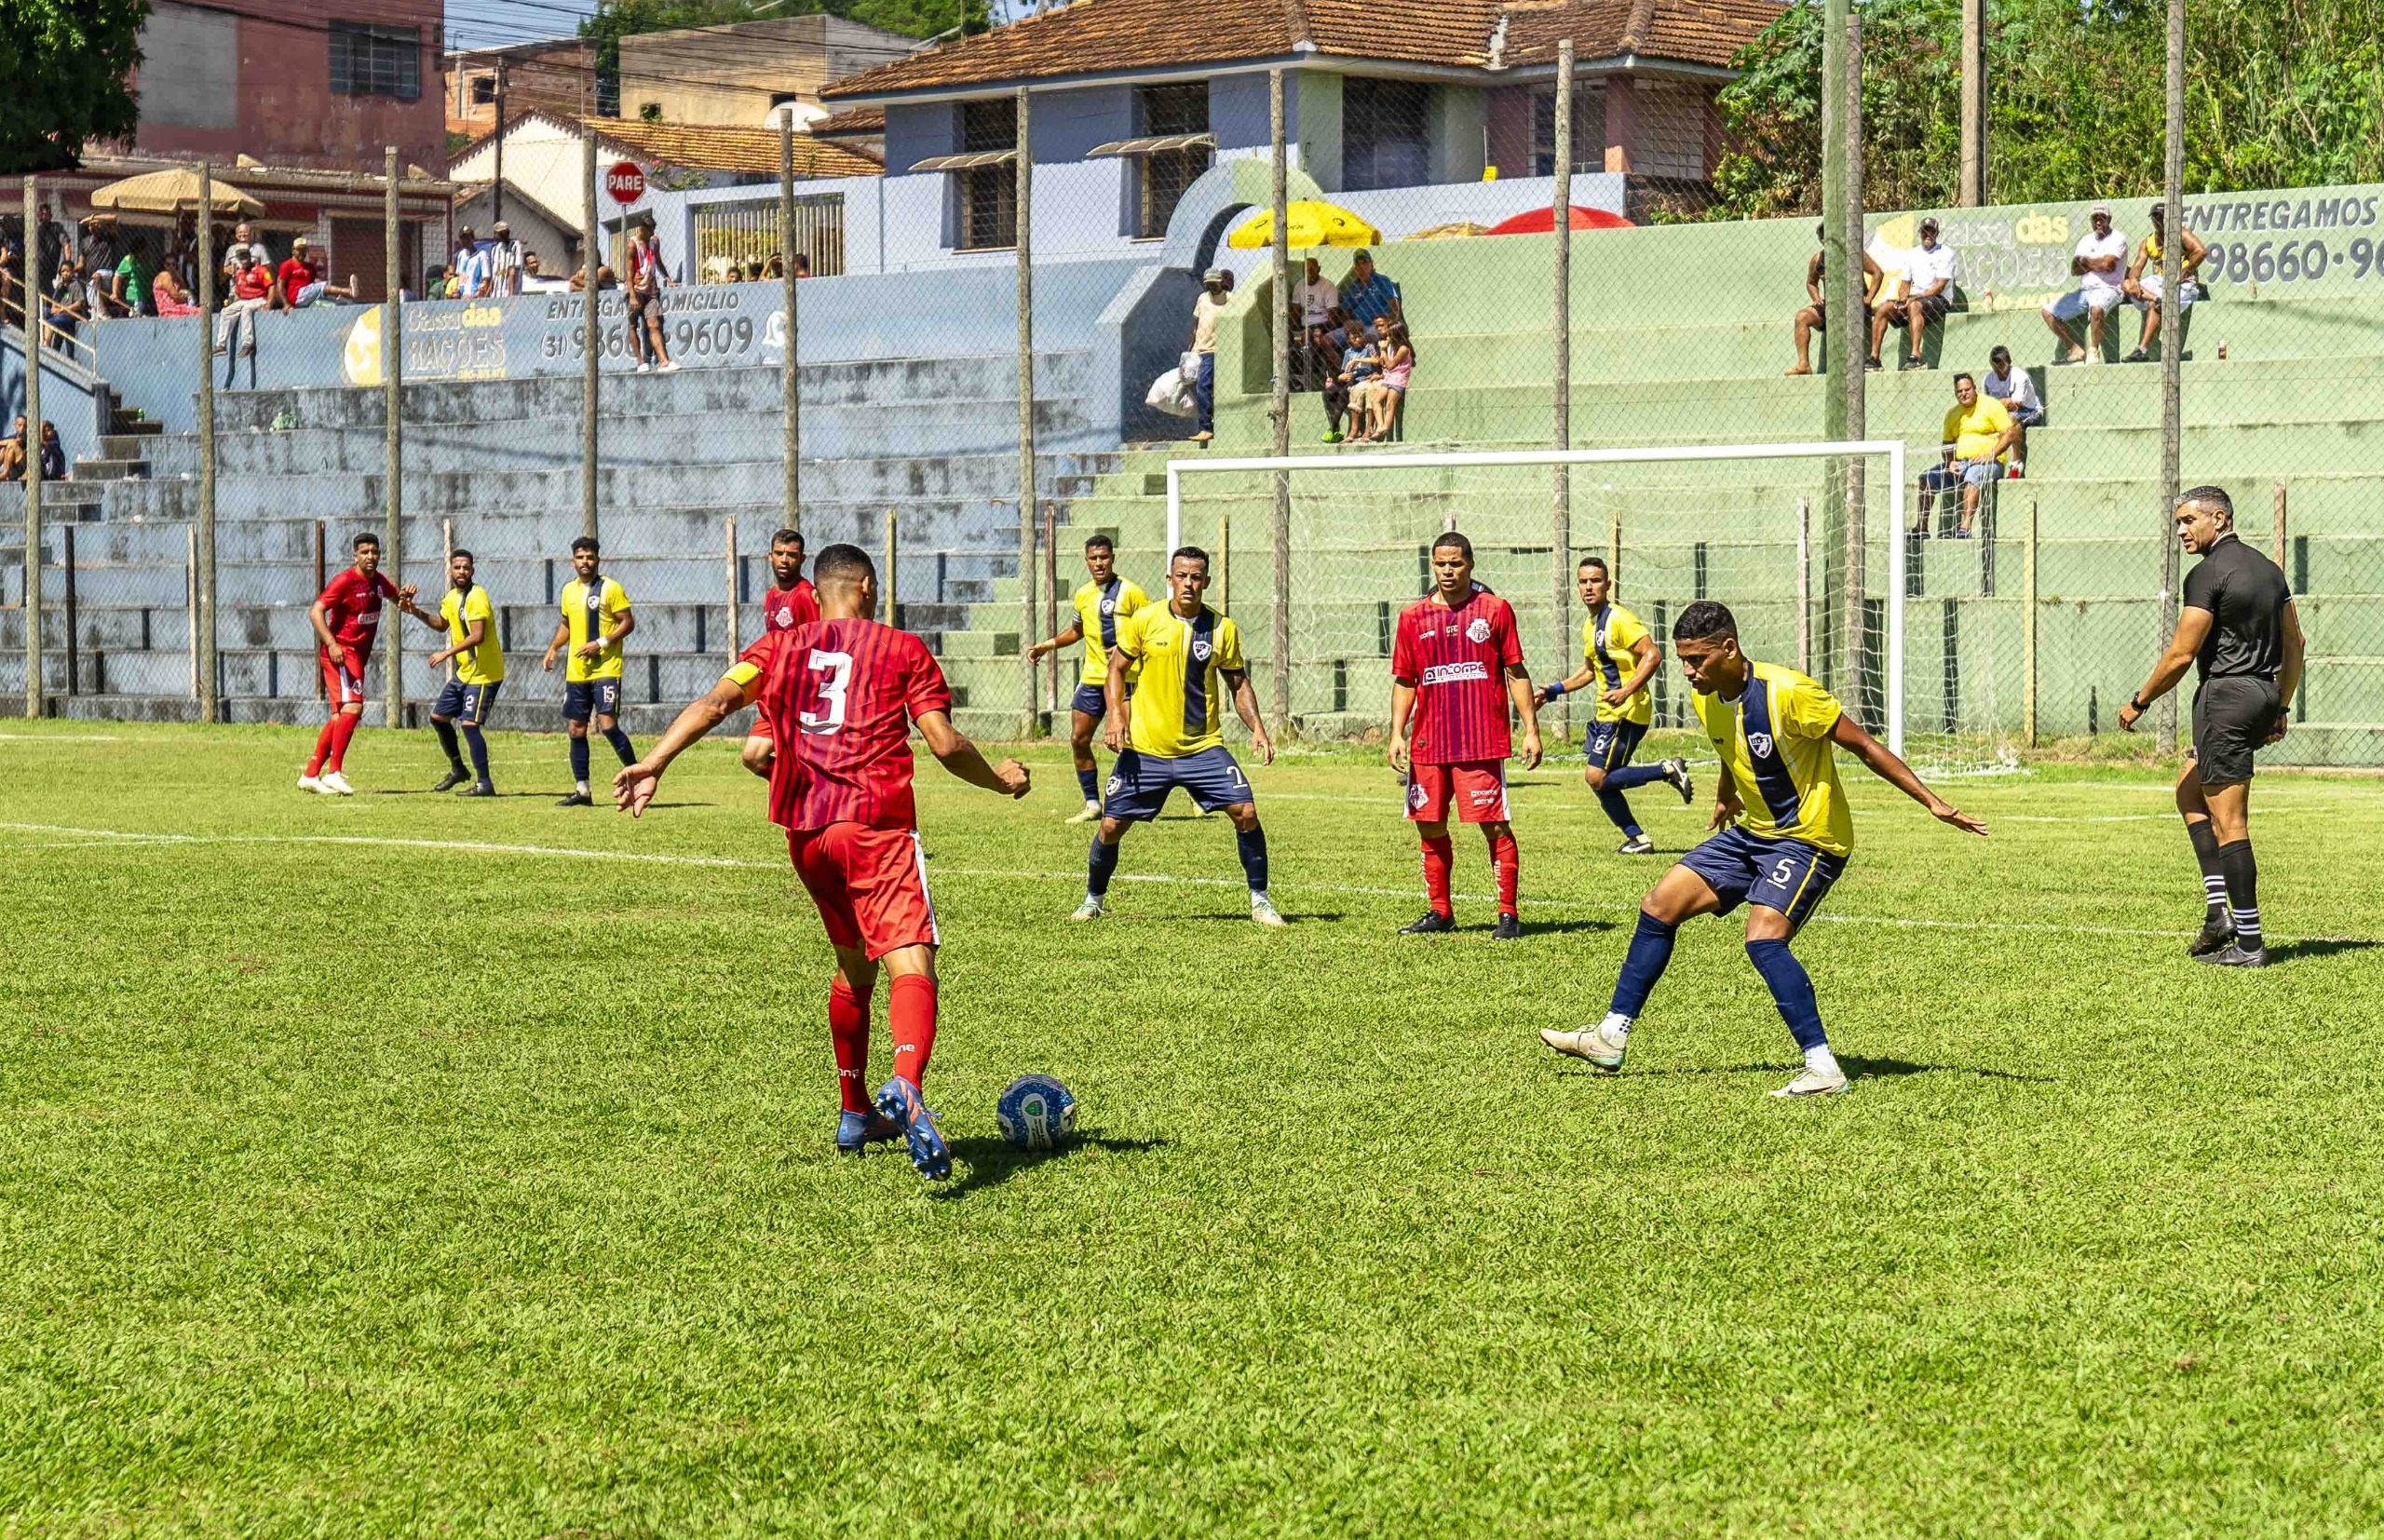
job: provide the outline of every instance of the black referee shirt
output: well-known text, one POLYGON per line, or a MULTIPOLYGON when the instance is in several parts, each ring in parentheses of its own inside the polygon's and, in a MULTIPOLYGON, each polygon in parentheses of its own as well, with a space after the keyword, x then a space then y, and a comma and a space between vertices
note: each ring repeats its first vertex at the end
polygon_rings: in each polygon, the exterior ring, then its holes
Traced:
POLYGON ((2281 671, 2283 655, 2282 611, 2292 597, 2282 569, 2230 533, 2220 537, 2186 577, 2183 586, 2183 605, 2210 612, 2215 620, 2197 655, 2198 676, 2202 679, 2242 676, 2275 682, 2281 671))

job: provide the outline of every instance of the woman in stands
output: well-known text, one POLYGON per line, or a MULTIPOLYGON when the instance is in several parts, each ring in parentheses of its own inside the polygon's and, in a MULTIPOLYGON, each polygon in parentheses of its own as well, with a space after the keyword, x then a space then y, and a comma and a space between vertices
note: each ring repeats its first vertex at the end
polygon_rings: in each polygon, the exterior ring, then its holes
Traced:
POLYGON ((199 313, 198 308, 171 269, 164 268, 157 273, 152 282, 152 291, 157 314, 165 317, 194 316, 199 313))

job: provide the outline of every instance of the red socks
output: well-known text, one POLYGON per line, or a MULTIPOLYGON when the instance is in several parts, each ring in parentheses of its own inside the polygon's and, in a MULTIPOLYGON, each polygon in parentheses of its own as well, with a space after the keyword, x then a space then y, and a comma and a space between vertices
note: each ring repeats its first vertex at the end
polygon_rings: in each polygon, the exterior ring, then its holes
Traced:
POLYGON ((1429 904, 1434 912, 1445 918, 1453 916, 1451 876, 1453 862, 1453 845, 1451 838, 1445 835, 1436 839, 1427 838, 1421 840, 1422 862, 1429 904))
POLYGON ((1518 914, 1519 862, 1519 848, 1513 834, 1510 832, 1491 838, 1490 850, 1496 875, 1499 908, 1501 914, 1518 914))
POLYGON ((894 1046, 894 1074, 911 1081, 915 1086, 922 1086, 935 1038, 938 986, 932 978, 920 974, 894 976, 889 985, 889 1021, 894 1046))
POLYGON ((345 753, 360 723, 360 714, 342 711, 335 714, 329 725, 332 739, 327 767, 334 773, 342 768, 345 753))
POLYGON ((313 754, 306 765, 305 775, 311 777, 319 775, 326 760, 331 755, 337 738, 337 726, 344 713, 334 710, 323 725, 319 732, 313 754))
POLYGON ((866 1084, 870 1025, 869 1004, 854 995, 841 975, 833 981, 829 1000, 829 1023, 839 1081, 842 1108, 844 1112, 866 1114, 873 1109, 866 1084))

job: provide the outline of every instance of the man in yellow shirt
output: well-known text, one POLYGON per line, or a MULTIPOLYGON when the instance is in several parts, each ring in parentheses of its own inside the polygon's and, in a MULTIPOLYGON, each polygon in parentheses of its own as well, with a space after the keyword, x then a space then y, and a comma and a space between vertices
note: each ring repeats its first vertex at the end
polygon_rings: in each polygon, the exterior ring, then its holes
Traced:
POLYGON ((1172 553, 1167 575, 1171 601, 1145 608, 1119 628, 1105 683, 1107 746, 1117 754, 1105 805, 1090 851, 1087 897, 1072 920, 1100 919, 1127 827, 1158 817, 1174 788, 1181 785, 1202 811, 1223 809, 1233 825, 1249 890, 1253 921, 1270 927, 1285 925, 1269 896, 1266 843, 1248 781, 1221 737, 1220 686, 1229 693, 1262 764, 1272 763, 1273 747, 1258 713, 1236 623, 1201 601, 1210 580, 1208 553, 1196 547, 1185 547, 1172 553), (1129 715, 1126 677, 1137 665, 1141 673, 1129 715))
POLYGON ((1942 430, 1943 465, 1921 473, 1918 509, 1913 534, 1925 538, 1930 532, 1930 513, 1938 494, 1957 485, 1962 489, 1958 528, 1952 533, 1955 538, 1970 538, 1982 489, 2001 473, 2001 464, 2022 433, 2001 400, 1980 392, 1972 375, 1965 371, 1953 376, 1957 405, 1944 414, 1942 430))
POLYGON ((1835 751, 1842 748, 1951 827, 1984 836, 1984 822, 1944 803, 1920 781, 1903 760, 1863 730, 1819 683, 1794 669, 1749 659, 1740 649, 1735 617, 1719 602, 1700 600, 1682 612, 1672 637, 1703 727, 1723 765, 1711 828, 1718 831, 1667 871, 1646 897, 1605 1018, 1595 1027, 1540 1033, 1547 1046, 1611 1072, 1621 1068, 1633 1022, 1671 958, 1676 928, 1688 918, 1748 906, 1745 949, 1804 1056, 1805 1071, 1773 1095, 1793 1098, 1842 1092, 1849 1085, 1829 1047, 1811 981, 1788 944, 1844 870, 1853 844, 1852 820, 1836 774, 1835 751))
MULTIPOLYGON (((1138 586, 1116 575, 1114 543, 1108 535, 1096 534, 1086 541, 1085 559, 1090 580, 1076 591, 1071 601, 1077 617, 1066 629, 1030 647, 1030 659, 1036 660, 1082 640, 1085 658, 1072 705, 1071 751, 1084 803, 1082 810, 1066 820, 1071 823, 1090 822, 1101 814, 1101 781, 1090 741, 1107 709, 1104 691, 1108 672, 1108 656, 1122 625, 1152 601, 1138 586)), ((1131 700, 1138 671, 1130 669, 1126 693, 1131 700)))
POLYGON ((564 709, 576 790, 557 804, 566 807, 591 805, 588 735, 591 719, 626 767, 637 762, 633 745, 617 722, 624 668, 623 641, 636 627, 628 596, 618 583, 600 574, 601 550, 596 539, 585 535, 574 541, 570 551, 576 579, 565 585, 558 600, 562 618, 546 652, 541 667, 551 672, 560 650, 569 644, 564 709))
POLYGON ((1632 766, 1629 763, 1652 722, 1652 698, 1646 686, 1662 662, 1662 651, 1632 612, 1611 602, 1612 580, 1605 560, 1592 555, 1577 564, 1577 588, 1588 612, 1583 628, 1584 662, 1579 670, 1540 691, 1541 705, 1592 684, 1598 689, 1593 720, 1585 733, 1585 779, 1611 821, 1626 835, 1618 854, 1651 855, 1656 847, 1632 816, 1623 793, 1635 786, 1660 780, 1673 787, 1686 803, 1693 798, 1693 784, 1684 760, 1673 757, 1654 765, 1632 766))
POLYGON ((447 635, 450 644, 430 654, 427 665, 435 671, 453 662, 454 668, 433 704, 431 723, 449 761, 449 771, 431 790, 442 792, 460 786, 462 797, 494 797, 483 731, 506 672, 493 604, 485 589, 476 584, 473 553, 458 548, 448 555, 449 588, 436 616, 413 611, 425 624, 447 635), (459 726, 469 747, 473 768, 467 774, 456 737, 459 726))

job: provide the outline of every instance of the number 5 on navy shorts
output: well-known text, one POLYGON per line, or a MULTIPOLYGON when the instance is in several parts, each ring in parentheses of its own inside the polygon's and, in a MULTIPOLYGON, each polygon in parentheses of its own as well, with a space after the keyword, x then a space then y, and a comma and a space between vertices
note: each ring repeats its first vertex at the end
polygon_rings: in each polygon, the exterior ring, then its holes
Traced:
POLYGON ((1239 764, 1224 747, 1215 747, 1178 759, 1160 758, 1128 750, 1115 760, 1103 809, 1105 817, 1126 822, 1146 821, 1158 816, 1173 788, 1183 787, 1199 808, 1204 812, 1254 802, 1254 796, 1239 764))
POLYGON ((1609 772, 1628 764, 1647 730, 1646 724, 1622 720, 1592 722, 1586 729, 1584 742, 1585 755, 1589 764, 1609 772))
POLYGON ((617 717, 621 682, 617 679, 602 679, 593 681, 566 682, 563 713, 567 721, 586 723, 594 715, 617 717))
POLYGON ((1778 910, 1798 926, 1810 915, 1845 869, 1846 860, 1806 842, 1789 838, 1760 839, 1734 827, 1714 834, 1686 854, 1679 863, 1699 874, 1723 901, 1717 912, 1727 913, 1746 902, 1778 910))

